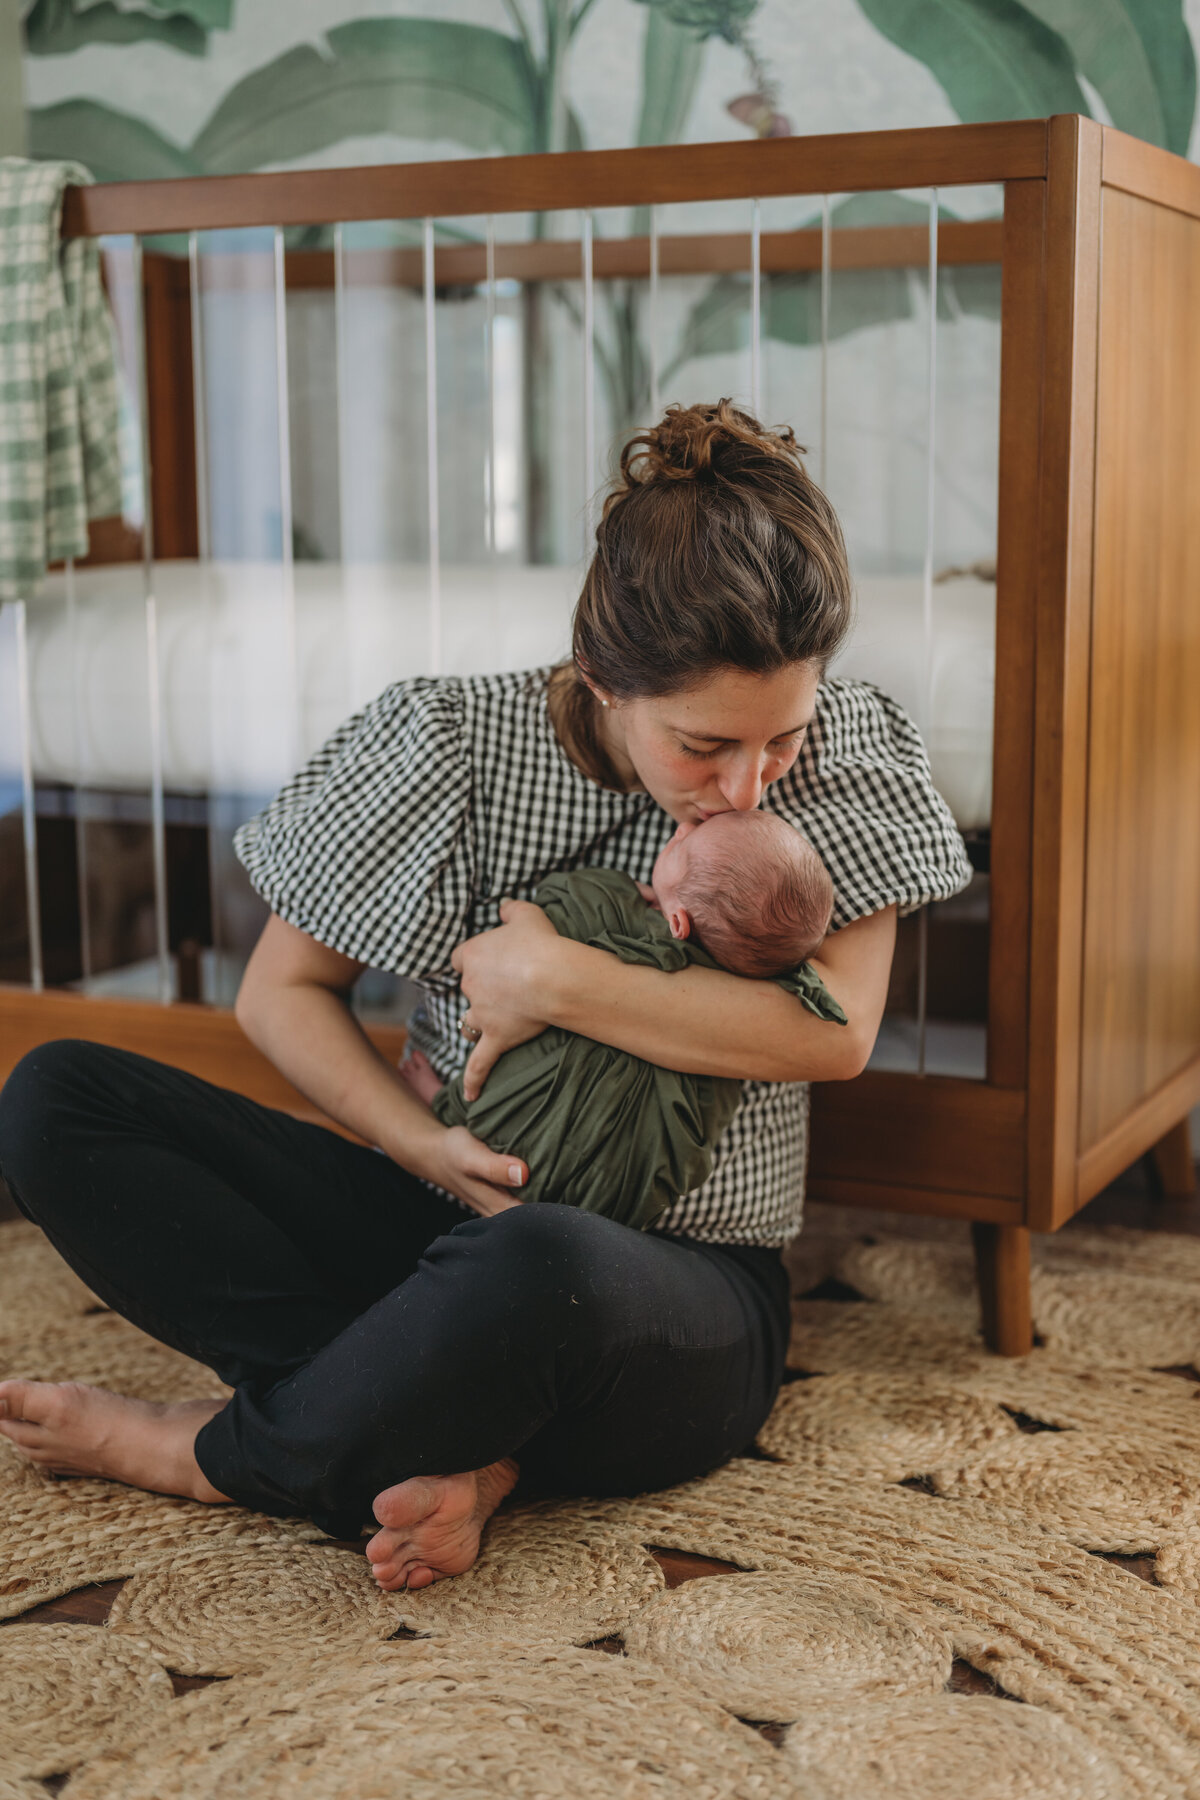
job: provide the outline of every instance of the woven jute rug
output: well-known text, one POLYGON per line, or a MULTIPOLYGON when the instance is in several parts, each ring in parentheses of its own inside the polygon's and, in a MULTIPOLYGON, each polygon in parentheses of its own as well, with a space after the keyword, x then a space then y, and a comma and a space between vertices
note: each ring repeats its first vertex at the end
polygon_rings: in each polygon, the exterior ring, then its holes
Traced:
POLYGON ((785 1750, 801 1793, 818 1793, 826 1800, 896 1800, 896 1795, 920 1795, 925 1800, 961 1800, 962 1796, 985 1796, 990 1800, 1119 1800, 1127 1790, 1118 1767, 1067 1721, 1037 1707, 1014 1707, 1000 1700, 941 1696, 874 1703, 849 1711, 816 1709, 789 1735, 785 1750))
POLYGON ((103 1747, 115 1745, 144 1722, 168 1711, 175 1694, 171 1682, 159 1660, 143 1644, 123 1641, 107 1632, 74 1626, 16 1625, 0 1633, 0 1688, 6 1700, 0 1711, 0 1766, 10 1775, 49 1776, 70 1768, 103 1747), (64 1690, 72 1695, 69 1709, 61 1703, 64 1690))
POLYGON ((94 1295, 60 1257, 38 1227, 24 1220, 7 1222, 0 1229, 3 1252, 0 1262, 0 1337, 44 1334, 67 1320, 106 1310, 102 1301, 94 1295))
POLYGON ((932 1609, 907 1607, 870 1583, 842 1574, 827 1576, 808 1571, 779 1571, 690 1582, 648 1604, 624 1629, 625 1650, 688 1680, 742 1718, 787 1722, 832 1703, 885 1694, 940 1693, 949 1679, 954 1654, 944 1620, 932 1609))
MULTIPOLYGON (((980 1339, 969 1256, 954 1246, 905 1242, 852 1245, 836 1272, 861 1298, 796 1303, 787 1379, 754 1447, 711 1474, 660 1494, 508 1504, 488 1525, 478 1562, 465 1575, 413 1593, 380 1594, 360 1554, 331 1544, 312 1524, 141 1493, 111 1482, 45 1477, 0 1441, 0 1634, 0 1800, 31 1800, 45 1777, 68 1775, 67 1800, 339 1800, 489 1796, 862 1800, 902 1793, 990 1800, 1189 1800, 1200 1792, 1200 1242, 1157 1234, 1073 1232, 1040 1247, 1033 1290, 1040 1348, 1018 1361, 990 1357, 980 1339), (105 1627, 22 1622, 40 1601, 124 1578, 105 1627), (732 1569, 667 1589, 656 1551, 715 1558, 732 1569), (176 1697, 171 1677, 204 1675, 214 1685, 176 1697)), ((223 1394, 213 1375, 104 1310, 30 1226, 0 1226, 0 1374, 91 1381, 152 1399, 223 1394)))
POLYGON ((72 1800, 157 1800, 181 1794, 193 1800, 339 1799, 343 1797, 538 1796, 608 1800, 615 1794, 645 1800, 686 1793, 700 1800, 784 1800, 796 1792, 775 1749, 702 1694, 647 1663, 569 1647, 531 1647, 491 1637, 476 1647, 468 1638, 446 1645, 417 1642, 386 1644, 351 1657, 287 1658, 268 1674, 231 1680, 177 1701, 172 1719, 149 1724, 138 1743, 96 1758, 71 1780, 72 1800))
POLYGON ((533 1643, 544 1640, 583 1645, 618 1631, 665 1587, 661 1568, 638 1542, 569 1515, 564 1527, 552 1513, 544 1517, 519 1510, 494 1519, 476 1563, 461 1577, 392 1597, 400 1623, 423 1636, 441 1638, 468 1635, 477 1639, 489 1633, 533 1643))

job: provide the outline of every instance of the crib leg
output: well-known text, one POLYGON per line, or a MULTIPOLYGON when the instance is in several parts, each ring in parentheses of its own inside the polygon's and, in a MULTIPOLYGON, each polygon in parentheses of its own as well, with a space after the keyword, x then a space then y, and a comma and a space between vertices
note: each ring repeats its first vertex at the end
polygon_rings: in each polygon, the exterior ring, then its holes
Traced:
POLYGON ((993 1351, 1005 1356, 1020 1356, 1029 1352, 1033 1344, 1030 1284, 1030 1233, 1023 1227, 973 1222, 972 1229, 985 1341, 993 1351))
POLYGON ((1192 1152, 1189 1117, 1185 1117, 1151 1148, 1150 1154, 1161 1185, 1163 1198, 1178 1199, 1195 1197, 1197 1189, 1196 1168, 1192 1152))

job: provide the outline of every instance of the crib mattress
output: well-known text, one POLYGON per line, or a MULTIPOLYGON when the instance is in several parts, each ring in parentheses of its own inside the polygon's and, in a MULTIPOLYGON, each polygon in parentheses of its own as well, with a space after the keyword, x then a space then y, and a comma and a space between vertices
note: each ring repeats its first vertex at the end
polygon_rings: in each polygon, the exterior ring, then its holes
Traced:
MULTIPOLYGON (((338 722, 389 682, 433 668, 429 571, 425 566, 298 564, 289 578, 276 564, 177 562, 155 564, 153 580, 162 778, 166 790, 259 799, 271 793, 338 722)), ((145 590, 140 569, 125 565, 76 572, 69 591, 65 576, 55 576, 28 609, 29 729, 35 778, 106 789, 146 790, 154 764, 145 590)), ((832 672, 873 681, 900 701, 923 726, 935 780, 964 831, 984 828, 990 813, 994 663, 994 586, 969 578, 935 586, 932 639, 927 652, 920 577, 871 577, 859 581, 856 628, 832 672)), ((565 654, 579 571, 555 566, 444 566, 440 572, 440 668, 459 675, 537 666, 565 654)), ((8 716, 2 751, 6 786, 20 765, 15 633, 0 633, 0 716, 8 716)))

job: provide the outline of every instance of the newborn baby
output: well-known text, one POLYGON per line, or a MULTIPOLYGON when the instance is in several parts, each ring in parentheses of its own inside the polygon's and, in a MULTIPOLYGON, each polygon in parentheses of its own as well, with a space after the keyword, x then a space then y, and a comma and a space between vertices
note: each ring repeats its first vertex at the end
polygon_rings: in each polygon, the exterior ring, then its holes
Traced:
POLYGON ((681 823, 654 865, 651 884, 636 883, 640 895, 666 919, 674 939, 694 938, 719 967, 746 977, 770 979, 790 973, 816 952, 828 929, 833 907, 833 882, 815 850, 800 833, 776 815, 764 812, 729 811, 712 816, 701 825, 681 823))
MULTIPOLYGON (((715 1145, 737 1108, 742 1083, 734 1079, 674 1072, 552 1025, 500 1058, 475 1102, 465 1102, 460 1076, 443 1089, 425 1059, 414 1056, 400 1071, 446 1125, 463 1125, 494 1150, 519 1154, 531 1171, 521 1199, 576 1205, 644 1230, 677 1198, 702 1184, 711 1170, 715 1145)), ((679 827, 654 864, 651 884, 638 884, 619 870, 588 868, 548 876, 533 895, 561 935, 607 950, 622 960, 676 972, 691 963, 776 982, 818 1017, 845 1025, 845 1015, 807 962, 828 930, 833 900, 831 879, 811 845, 790 825, 769 812, 730 812, 679 827)))

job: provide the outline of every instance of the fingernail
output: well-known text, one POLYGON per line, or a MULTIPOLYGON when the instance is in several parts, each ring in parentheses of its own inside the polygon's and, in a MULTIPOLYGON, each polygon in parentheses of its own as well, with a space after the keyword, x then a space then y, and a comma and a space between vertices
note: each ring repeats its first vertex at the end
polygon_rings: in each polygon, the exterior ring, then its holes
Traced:
POLYGON ((520 1165, 510 1165, 509 1172, 510 1183, 515 1186, 523 1186, 524 1178, 520 1165))

